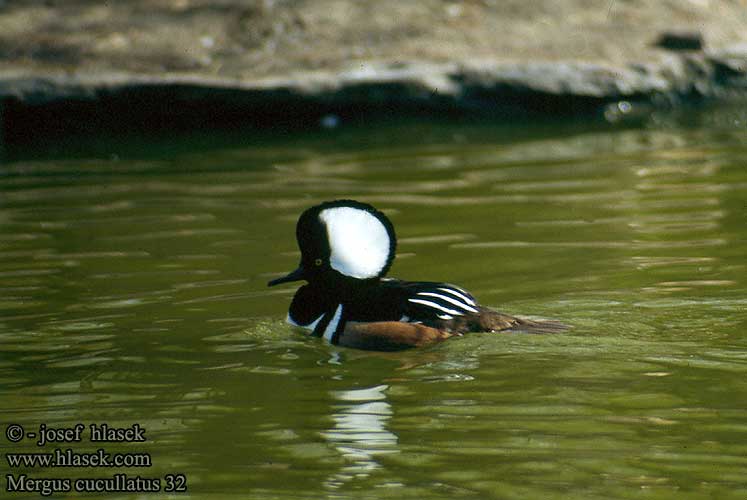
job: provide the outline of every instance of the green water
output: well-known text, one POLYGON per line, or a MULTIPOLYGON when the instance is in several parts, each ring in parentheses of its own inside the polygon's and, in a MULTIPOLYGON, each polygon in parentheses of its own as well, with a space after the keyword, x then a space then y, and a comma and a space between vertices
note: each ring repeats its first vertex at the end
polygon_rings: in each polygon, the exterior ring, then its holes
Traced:
MULTIPOLYGON (((261 139, 255 137, 112 143, 4 162, 0 175, 0 454, 55 450, 150 453, 151 468, 12 468, 2 458, 3 489, 8 474, 50 478, 110 477, 118 473, 164 480, 166 474, 185 474, 187 492, 55 494, 72 498, 237 498, 296 499, 339 498, 654 499, 747 498, 747 223, 747 135, 743 121, 703 118, 684 126, 668 123, 627 130, 545 128, 530 130, 464 125, 398 125, 261 139), (283 324, 293 285, 267 289, 264 283, 297 265, 294 222, 304 207, 341 196, 371 202, 391 215, 401 241, 392 276, 450 281, 469 289, 483 303, 512 314, 559 319, 574 328, 559 335, 476 334, 420 350, 383 354, 335 348, 283 324), (30 431, 93 423, 125 428, 137 423, 145 430, 146 442, 100 444, 87 441, 36 446, 32 438, 13 444, 4 434, 12 422, 30 431)), ((13 493, 2 498, 35 498, 39 495, 13 493)))

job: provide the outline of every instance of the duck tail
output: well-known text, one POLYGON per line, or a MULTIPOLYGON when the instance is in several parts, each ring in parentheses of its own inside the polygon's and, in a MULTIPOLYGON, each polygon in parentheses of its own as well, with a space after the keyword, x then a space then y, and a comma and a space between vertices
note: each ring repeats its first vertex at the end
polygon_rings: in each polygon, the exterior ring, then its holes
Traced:
POLYGON ((554 334, 569 330, 570 326, 564 324, 556 320, 537 320, 519 319, 519 322, 509 330, 513 331, 534 334, 554 334))
POLYGON ((536 334, 547 334, 558 333, 569 329, 570 327, 556 320, 535 320, 510 316, 487 308, 482 308, 478 317, 479 325, 474 325, 474 330, 480 331, 493 332, 505 331, 506 332, 520 332, 536 334))

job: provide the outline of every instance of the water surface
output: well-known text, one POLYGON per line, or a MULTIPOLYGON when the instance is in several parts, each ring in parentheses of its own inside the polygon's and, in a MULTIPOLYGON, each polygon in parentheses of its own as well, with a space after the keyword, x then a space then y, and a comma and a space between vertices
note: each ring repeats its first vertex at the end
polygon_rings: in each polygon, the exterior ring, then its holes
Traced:
MULTIPOLYGON (((115 143, 4 162, 0 170, 0 423, 35 428, 100 423, 126 428, 137 422, 146 429, 146 443, 106 444, 107 451, 151 453, 152 467, 115 469, 3 468, 5 473, 57 478, 186 475, 188 490, 173 498, 440 498, 555 499, 610 498, 747 498, 747 286, 744 279, 747 250, 747 136, 739 120, 706 118, 684 126, 667 123, 626 130, 549 128, 517 130, 481 125, 393 125, 371 129, 341 129, 262 140, 250 136, 225 140, 115 143), (574 328, 560 335, 476 334, 421 350, 383 354, 331 347, 289 328, 283 322, 294 285, 267 289, 264 283, 297 265, 294 225, 300 211, 313 204, 343 196, 373 203, 391 216, 400 238, 399 255, 390 274, 402 278, 447 280, 469 289, 483 303, 512 314, 560 319, 574 328)), ((0 434, 1 452, 51 452, 57 445, 12 444, 0 434)), ((166 494, 99 494, 90 498, 164 498, 166 494)), ((91 452, 100 447, 86 441, 62 447, 91 452)))

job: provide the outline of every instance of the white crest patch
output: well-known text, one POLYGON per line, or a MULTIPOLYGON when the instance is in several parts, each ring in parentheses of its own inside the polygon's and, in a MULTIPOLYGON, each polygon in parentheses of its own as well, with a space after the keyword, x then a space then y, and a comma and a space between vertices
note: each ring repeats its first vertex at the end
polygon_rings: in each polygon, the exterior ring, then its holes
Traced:
POLYGON ((326 209, 320 212, 319 216, 326 226, 331 253, 330 258, 330 264, 332 268, 347 276, 360 279, 375 278, 384 268, 388 260, 390 249, 390 238, 385 226, 380 220, 370 213, 361 209, 350 207, 335 207, 326 209))

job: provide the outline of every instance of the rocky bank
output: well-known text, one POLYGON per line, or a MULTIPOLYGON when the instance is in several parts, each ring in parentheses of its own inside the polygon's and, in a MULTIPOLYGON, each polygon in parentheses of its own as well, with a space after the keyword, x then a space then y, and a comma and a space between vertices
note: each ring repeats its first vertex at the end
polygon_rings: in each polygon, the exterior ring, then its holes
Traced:
POLYGON ((375 114, 475 114, 497 119, 513 119, 518 115, 590 115, 614 121, 652 109, 670 107, 695 100, 740 98, 747 95, 747 2, 743 0, 494 0, 428 0, 367 2, 348 0, 131 0, 123 3, 80 0, 0 0, 0 118, 5 141, 22 141, 32 135, 53 135, 105 128, 124 129, 290 124, 318 124, 323 117, 334 116, 330 124, 375 114))

